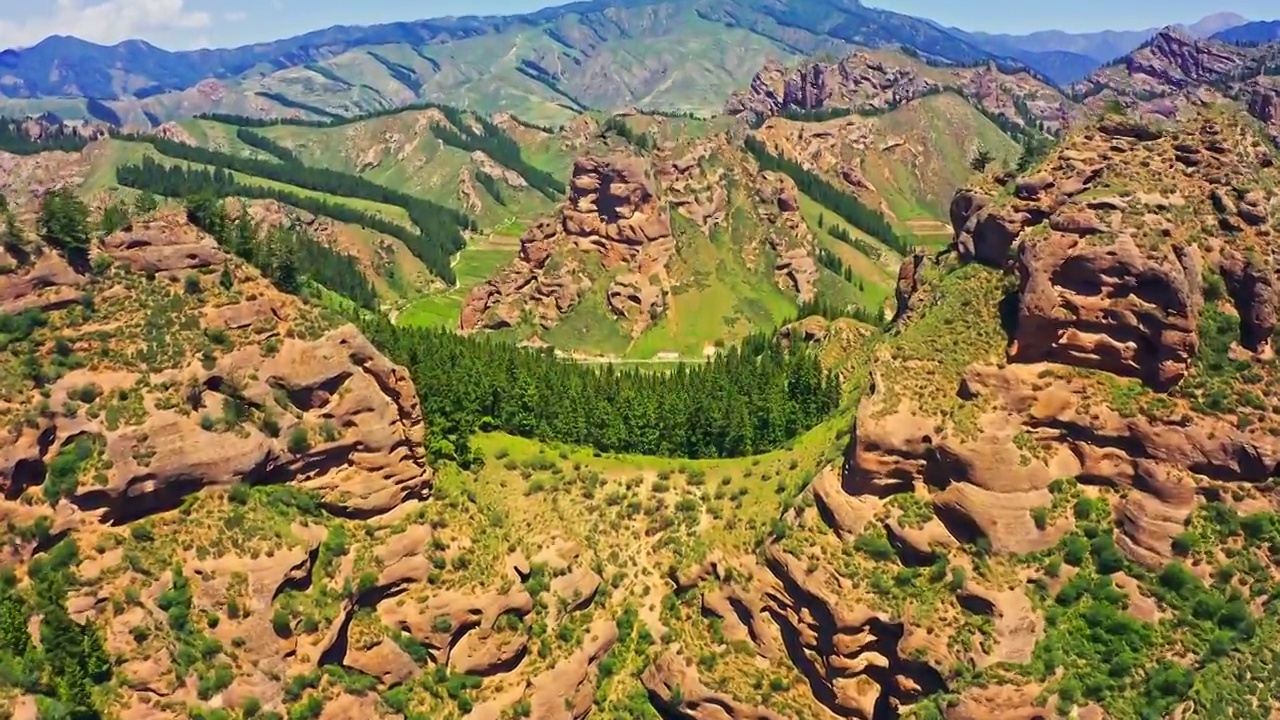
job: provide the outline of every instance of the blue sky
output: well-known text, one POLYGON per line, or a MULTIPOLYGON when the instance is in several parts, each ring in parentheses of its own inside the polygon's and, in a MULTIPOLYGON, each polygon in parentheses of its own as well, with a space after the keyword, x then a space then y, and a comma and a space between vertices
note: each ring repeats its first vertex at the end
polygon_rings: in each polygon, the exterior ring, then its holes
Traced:
MULTIPOLYGON (((523 12, 556 3, 545 0, 219 0, 46 0, 39 2, 0 0, 0 47, 31 45, 49 34, 70 34, 106 44, 135 36, 172 49, 235 45, 264 41, 337 24, 365 24, 457 14, 505 14, 523 12)), ((1199 0, 1058 0, 1054 2, 1036 2, 1032 0, 867 0, 867 4, 925 17, 967 29, 1019 33, 1051 28, 1075 31, 1141 28, 1195 20, 1210 13, 1232 10, 1255 20, 1280 18, 1280 4, 1273 0, 1227 0, 1223 6, 1199 0)))

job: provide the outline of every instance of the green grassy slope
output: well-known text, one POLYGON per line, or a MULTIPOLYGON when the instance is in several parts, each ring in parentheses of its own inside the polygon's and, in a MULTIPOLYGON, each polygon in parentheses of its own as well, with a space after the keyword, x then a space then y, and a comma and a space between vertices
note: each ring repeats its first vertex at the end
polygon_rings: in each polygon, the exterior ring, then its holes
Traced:
POLYGON ((519 247, 517 239, 495 235, 487 239, 476 239, 457 255, 454 267, 457 277, 457 287, 434 293, 417 300, 396 313, 395 323, 403 325, 449 328, 457 328, 463 303, 471 289, 492 277, 514 259, 519 247))
MULTIPOLYGON (((345 223, 336 223, 339 249, 360 258, 380 295, 388 301, 419 296, 436 282, 426 268, 396 239, 362 227, 345 223)), ((165 165, 202 169, 213 169, 204 165, 166 157, 146 143, 112 139, 107 141, 94 153, 89 172, 81 186, 82 194, 89 196, 101 193, 130 196, 137 191, 121 187, 116 180, 116 169, 123 165, 136 164, 148 157, 165 165)), ((232 173, 237 181, 248 185, 278 189, 304 197, 311 197, 376 215, 409 228, 414 227, 403 208, 361 199, 322 193, 242 173, 232 173)), ((220 132, 226 127, 216 123, 202 123, 204 131, 220 132)), ((242 150, 253 150, 241 143, 242 150)))
MULTIPOLYGON (((473 178, 482 166, 466 152, 444 144, 432 132, 432 126, 448 123, 438 111, 415 109, 340 126, 323 128, 283 125, 256 130, 261 134, 291 149, 308 165, 329 168, 361 176, 380 184, 451 207, 461 209, 475 216, 482 229, 491 229, 536 217, 551 211, 554 203, 530 187, 516 187, 500 181, 502 202, 498 202, 477 182, 467 181, 472 193, 463 193, 462 178, 473 178)), ((529 162, 567 179, 568 163, 544 148, 529 158, 529 162), (550 160, 541 167, 539 160, 550 160)))
POLYGON ((888 151, 868 153, 863 169, 900 224, 924 220, 945 221, 952 196, 971 174, 969 162, 979 148, 987 150, 997 162, 1012 162, 1019 154, 1018 144, 963 98, 952 93, 943 93, 918 100, 876 119, 879 135, 888 138, 900 138, 906 143, 888 151))

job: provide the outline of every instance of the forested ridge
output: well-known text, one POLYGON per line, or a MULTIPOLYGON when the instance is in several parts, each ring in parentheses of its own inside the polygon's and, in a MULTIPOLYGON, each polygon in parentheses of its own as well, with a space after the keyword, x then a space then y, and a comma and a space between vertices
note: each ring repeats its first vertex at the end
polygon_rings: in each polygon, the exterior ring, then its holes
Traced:
POLYGON ((269 138, 253 131, 248 128, 239 127, 236 133, 237 139, 249 146, 267 153, 284 163, 300 165, 304 164, 300 158, 291 150, 269 138))
POLYGON ((77 133, 74 128, 59 124, 46 129, 38 139, 32 139, 25 130, 26 120, 0 117, 0 151, 21 155, 31 155, 48 151, 60 151, 77 152, 87 146, 89 141, 77 133))
POLYGON ((755 335, 704 364, 681 365, 672 370, 655 372, 578 364, 557 359, 551 351, 535 351, 484 338, 466 338, 445 330, 396 327, 380 316, 361 319, 362 330, 376 346, 410 371, 422 403, 433 454, 469 459, 468 438, 480 430, 497 430, 546 441, 589 446, 601 451, 693 458, 744 456, 776 449, 826 418, 841 402, 839 378, 823 369, 816 355, 800 343, 787 348, 770 335, 755 335))
POLYGON ((260 228, 244 210, 233 218, 220 199, 208 194, 188 197, 186 205, 188 219, 195 225, 210 234, 219 244, 256 267, 284 291, 294 294, 302 293, 304 277, 347 298, 357 305, 371 311, 378 311, 379 305, 376 292, 353 258, 317 241, 302 228, 290 225, 273 228, 260 228))
POLYGON ((277 200, 340 221, 354 223, 397 238, 438 277, 451 284, 456 280, 449 259, 466 245, 461 229, 474 227, 466 214, 380 186, 365 179, 332 170, 240 157, 151 137, 138 138, 151 144, 164 155, 214 167, 213 171, 164 165, 147 156, 140 164, 122 165, 117 171, 117 180, 122 185, 176 198, 207 194, 277 200), (399 224, 347 206, 283 190, 240 183, 229 170, 332 195, 369 200, 404 208, 418 228, 416 232, 399 224))
POLYGON ((564 182, 525 161, 518 143, 490 120, 480 115, 473 114, 472 118, 481 130, 477 132, 472 126, 463 110, 450 106, 430 103, 421 103, 409 107, 363 115, 329 122, 289 121, 263 121, 242 116, 219 114, 207 114, 199 117, 237 127, 237 137, 246 144, 268 153, 285 163, 302 164, 300 159, 290 149, 250 129, 284 125, 320 128, 339 127, 361 121, 398 114, 414 110, 436 110, 443 114, 450 126, 433 125, 429 131, 445 144, 468 153, 481 151, 498 163, 514 171, 526 180, 530 186, 551 200, 558 200, 563 194, 564 182))
POLYGON ((518 173, 529 185, 549 199, 555 201, 562 196, 565 183, 547 172, 533 166, 524 160, 519 145, 499 127, 480 115, 472 116, 483 132, 477 133, 471 128, 462 112, 456 108, 441 105, 436 107, 446 118, 453 128, 433 126, 430 131, 444 143, 468 153, 478 151, 483 152, 498 163, 518 173))
POLYGON ((791 177, 801 192, 809 196, 847 222, 901 254, 911 253, 911 242, 897 233, 882 213, 869 207, 852 195, 842 192, 822 177, 810 171, 792 160, 770 153, 765 144, 749 135, 743 144, 764 171, 779 171, 791 177))

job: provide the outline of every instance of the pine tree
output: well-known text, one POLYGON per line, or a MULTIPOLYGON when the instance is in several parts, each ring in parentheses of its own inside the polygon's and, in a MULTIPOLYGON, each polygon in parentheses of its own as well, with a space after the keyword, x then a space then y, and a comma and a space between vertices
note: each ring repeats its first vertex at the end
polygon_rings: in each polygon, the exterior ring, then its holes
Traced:
POLYGON ((23 657, 28 653, 32 645, 27 623, 30 616, 30 611, 25 601, 15 590, 7 588, 0 591, 0 653, 10 653, 15 657, 23 657))
POLYGON ((140 193, 135 202, 134 210, 138 216, 146 216, 158 209, 159 205, 159 200, 153 193, 144 190, 140 193))
POLYGON ((90 244, 90 235, 88 223, 89 211, 87 206, 67 188, 59 188, 48 193, 44 198, 39 219, 39 227, 41 239, 61 251, 73 265, 82 263, 86 260, 90 244))

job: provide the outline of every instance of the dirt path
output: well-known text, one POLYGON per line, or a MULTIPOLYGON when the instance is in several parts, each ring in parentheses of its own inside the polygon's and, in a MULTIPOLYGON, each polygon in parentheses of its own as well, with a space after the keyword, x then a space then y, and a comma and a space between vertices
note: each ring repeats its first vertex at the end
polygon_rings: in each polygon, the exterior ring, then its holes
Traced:
POLYGON ((937 235, 952 235, 952 229, 948 224, 941 221, 933 220, 912 220, 905 222, 908 228, 913 234, 926 236, 937 235))

